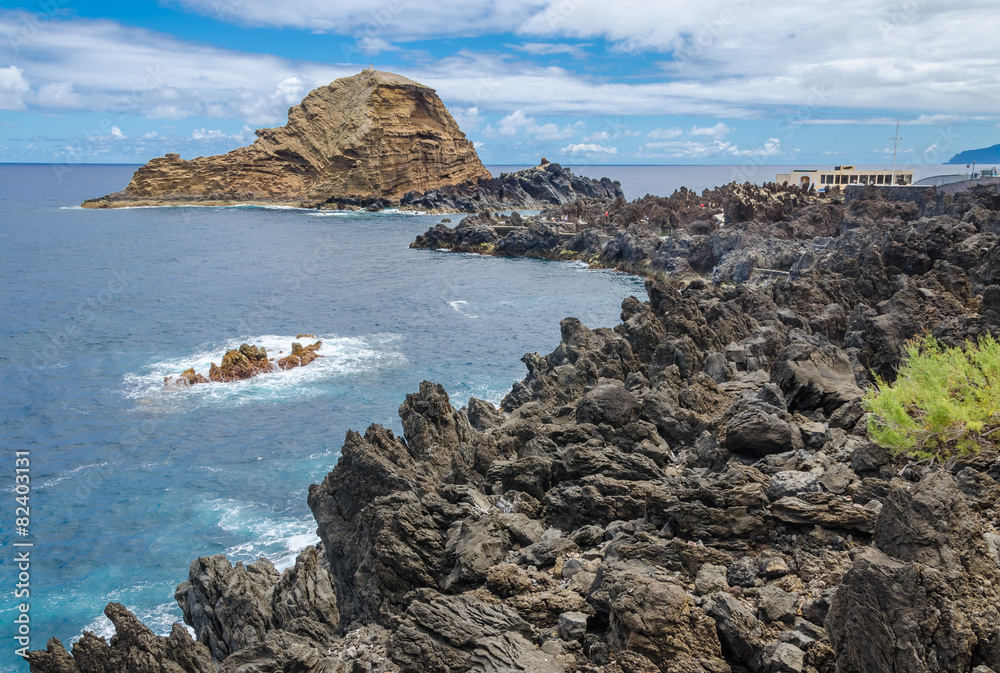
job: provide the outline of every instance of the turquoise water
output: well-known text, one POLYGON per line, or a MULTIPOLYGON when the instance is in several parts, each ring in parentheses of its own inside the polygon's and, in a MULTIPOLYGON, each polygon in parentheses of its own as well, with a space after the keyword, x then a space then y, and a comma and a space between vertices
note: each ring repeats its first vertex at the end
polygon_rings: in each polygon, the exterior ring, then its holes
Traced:
POLYGON ((181 618, 172 593, 197 556, 225 552, 235 561, 267 556, 280 567, 289 565, 300 548, 315 541, 315 525, 306 505, 306 489, 334 467, 345 432, 377 421, 400 431, 396 408, 424 379, 443 383, 457 407, 474 395, 496 403, 525 372, 519 358, 528 351, 548 352, 558 344, 559 319, 574 314, 591 327, 616 325, 622 298, 643 295, 642 282, 625 274, 589 270, 577 264, 410 250, 407 244, 441 217, 391 214, 325 214, 291 209, 237 208, 167 208, 97 211, 75 208, 82 199, 117 190, 128 181, 134 166, 76 166, 66 173, 49 166, 0 166, 0 335, 0 399, 4 460, 0 489, 7 502, 2 530, 0 615, 6 625, 0 671, 27 670, 13 654, 14 585, 17 580, 12 541, 31 540, 31 649, 55 635, 68 644, 85 629, 111 635, 101 612, 108 599, 124 603, 160 634, 181 618), (246 341, 286 352, 297 333, 313 333, 323 340, 322 359, 298 371, 270 374, 239 383, 200 386, 186 391, 164 391, 161 379, 193 365, 202 373, 228 349, 246 341), (30 537, 14 538, 14 450, 30 452, 30 537))

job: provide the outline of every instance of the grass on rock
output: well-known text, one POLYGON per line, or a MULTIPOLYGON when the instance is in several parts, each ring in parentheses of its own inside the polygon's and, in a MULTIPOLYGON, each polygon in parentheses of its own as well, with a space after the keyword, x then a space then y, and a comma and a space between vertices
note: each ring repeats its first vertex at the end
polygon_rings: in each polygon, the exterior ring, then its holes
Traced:
POLYGON ((896 454, 908 454, 920 459, 933 459, 943 462, 954 456, 960 456, 995 447, 1000 434, 1000 343, 990 335, 961 347, 946 347, 929 335, 909 341, 905 347, 906 357, 892 384, 877 376, 875 385, 868 389, 861 404, 868 414, 868 432, 871 439, 896 454))

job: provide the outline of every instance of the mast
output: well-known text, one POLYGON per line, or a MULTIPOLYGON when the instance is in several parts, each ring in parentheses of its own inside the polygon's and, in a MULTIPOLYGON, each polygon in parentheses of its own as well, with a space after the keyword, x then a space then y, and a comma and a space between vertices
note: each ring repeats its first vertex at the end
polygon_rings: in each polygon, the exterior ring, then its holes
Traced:
POLYGON ((898 145, 898 141, 902 139, 899 135, 899 121, 897 121, 895 137, 890 138, 894 140, 893 160, 892 167, 891 180, 890 185, 895 186, 895 175, 896 157, 898 145))

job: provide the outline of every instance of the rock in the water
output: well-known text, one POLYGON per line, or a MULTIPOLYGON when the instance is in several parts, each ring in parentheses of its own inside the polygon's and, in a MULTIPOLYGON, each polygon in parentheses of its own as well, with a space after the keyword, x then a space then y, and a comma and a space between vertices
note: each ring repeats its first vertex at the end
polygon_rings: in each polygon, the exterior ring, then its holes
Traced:
POLYGON ((269 561, 263 558, 247 566, 238 562, 234 568, 223 555, 199 558, 191 564, 188 580, 178 585, 175 595, 186 621, 195 631, 197 640, 207 646, 216 660, 221 661, 241 650, 264 644, 269 631, 281 629, 307 631, 310 640, 326 641, 339 625, 339 615, 331 577, 325 556, 311 545, 300 553, 294 566, 280 575, 269 561))
POLYGON ((291 354, 277 360, 270 360, 265 349, 248 344, 243 344, 237 349, 228 350, 223 357, 221 366, 211 363, 208 377, 196 373, 192 367, 176 377, 164 377, 165 388, 177 389, 200 383, 217 382, 232 382, 246 379, 262 374, 271 373, 277 369, 286 370, 306 365, 323 356, 318 353, 323 343, 318 341, 305 347, 297 342, 292 343, 291 354))
MULTIPOLYGON (((478 213, 519 209, 536 209, 567 204, 582 198, 615 199, 623 196, 620 184, 607 178, 599 180, 576 175, 569 169, 554 163, 546 163, 535 167, 472 182, 466 181, 422 192, 407 193, 399 202, 402 208, 430 212, 478 213)), ((474 218, 466 218, 454 229, 440 225, 418 238, 413 247, 429 248, 435 236, 432 232, 437 231, 448 242, 433 247, 453 247, 491 245, 503 238, 493 227, 479 225, 474 218)), ((512 218, 494 223, 501 226, 517 226, 520 217, 512 218)), ((502 231, 505 236, 512 232, 502 231)))

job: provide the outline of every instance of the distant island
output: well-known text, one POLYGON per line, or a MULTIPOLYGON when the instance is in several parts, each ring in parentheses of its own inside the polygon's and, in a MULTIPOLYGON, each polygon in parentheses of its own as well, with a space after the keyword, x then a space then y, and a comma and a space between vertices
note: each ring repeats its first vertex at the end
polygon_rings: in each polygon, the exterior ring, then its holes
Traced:
POLYGON ((948 164, 970 164, 974 162, 982 164, 995 164, 1000 163, 1000 143, 990 147, 978 149, 966 150, 958 153, 946 162, 948 164))

